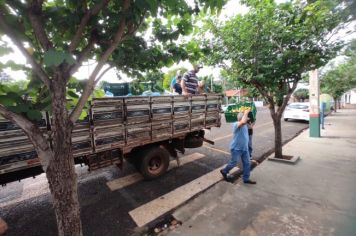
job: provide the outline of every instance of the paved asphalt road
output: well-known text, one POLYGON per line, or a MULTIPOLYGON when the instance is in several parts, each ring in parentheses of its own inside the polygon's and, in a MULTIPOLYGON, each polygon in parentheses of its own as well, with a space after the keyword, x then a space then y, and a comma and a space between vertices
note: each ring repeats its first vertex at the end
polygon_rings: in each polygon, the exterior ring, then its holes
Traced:
MULTIPOLYGON (((84 235, 132 235, 137 225, 129 214, 129 212, 178 188, 196 179, 213 171, 226 163, 229 159, 228 148, 231 137, 231 130, 232 124, 223 123, 222 127, 206 131, 206 138, 216 141, 214 146, 207 144, 200 148, 187 150, 185 155, 191 155, 198 158, 193 161, 189 162, 178 168, 173 169, 159 179, 152 181, 137 181, 125 187, 117 188, 112 191, 106 183, 116 181, 135 172, 134 168, 127 164, 122 172, 113 166, 91 173, 87 172, 87 167, 77 167, 79 178, 79 194, 84 235)), ((33 179, 29 178, 18 182, 11 183, 0 189, 0 216, 9 224, 9 230, 6 235, 56 235, 56 223, 46 179, 43 174, 33 179)), ((260 108, 257 114, 257 120, 254 132, 254 149, 253 156, 257 159, 274 147, 274 130, 268 109, 260 108)), ((282 122, 283 141, 289 140, 309 125, 304 122, 282 122)))

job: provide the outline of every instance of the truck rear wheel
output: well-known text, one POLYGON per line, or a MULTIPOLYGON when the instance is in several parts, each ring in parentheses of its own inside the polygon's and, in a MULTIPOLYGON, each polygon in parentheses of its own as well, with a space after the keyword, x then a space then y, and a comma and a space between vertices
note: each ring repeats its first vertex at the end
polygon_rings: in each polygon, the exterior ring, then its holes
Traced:
POLYGON ((169 154, 167 150, 162 147, 158 146, 154 147, 152 147, 143 152, 144 153, 145 153, 139 163, 139 170, 146 180, 147 179, 153 179, 158 177, 162 175, 167 171, 169 164, 169 154))

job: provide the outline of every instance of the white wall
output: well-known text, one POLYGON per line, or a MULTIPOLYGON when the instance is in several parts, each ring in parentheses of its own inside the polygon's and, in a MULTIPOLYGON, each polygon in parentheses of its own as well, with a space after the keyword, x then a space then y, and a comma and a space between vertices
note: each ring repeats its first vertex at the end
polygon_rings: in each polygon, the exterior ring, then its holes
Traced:
POLYGON ((341 99, 341 103, 345 105, 346 104, 356 104, 356 88, 353 89, 348 91, 342 95, 341 99))
POLYGON ((356 104, 356 92, 352 90, 351 91, 350 104, 356 104))

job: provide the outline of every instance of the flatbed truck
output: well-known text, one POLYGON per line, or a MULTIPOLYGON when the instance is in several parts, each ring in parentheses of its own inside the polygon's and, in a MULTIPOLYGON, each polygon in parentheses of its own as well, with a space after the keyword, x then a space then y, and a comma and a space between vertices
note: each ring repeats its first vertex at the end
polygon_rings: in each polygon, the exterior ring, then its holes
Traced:
MULTIPOLYGON (((186 148, 196 148, 202 146, 204 141, 210 142, 204 138, 204 130, 221 126, 221 108, 222 96, 214 94, 207 95, 183 96, 155 96, 149 97, 139 96, 100 98, 94 99, 90 102, 86 118, 75 123, 72 134, 72 147, 75 164, 86 164, 90 172, 111 165, 123 166, 124 160, 133 164, 146 179, 154 179, 165 173, 168 168, 170 157, 176 158, 179 164, 178 152, 183 153, 186 148)), ((36 152, 31 142, 19 127, 7 120, 0 118, 0 185, 37 175, 43 172, 36 152)), ((50 143, 51 141, 51 116, 46 112, 43 119, 38 124, 50 143)))

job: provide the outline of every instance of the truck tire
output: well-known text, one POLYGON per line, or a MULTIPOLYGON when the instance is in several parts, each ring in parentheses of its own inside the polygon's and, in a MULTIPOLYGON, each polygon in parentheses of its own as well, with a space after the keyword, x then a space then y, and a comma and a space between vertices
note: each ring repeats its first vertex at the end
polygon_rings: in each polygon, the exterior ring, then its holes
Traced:
POLYGON ((202 146, 203 144, 203 138, 198 136, 187 136, 184 141, 184 148, 197 148, 202 146))
POLYGON ((144 177, 145 179, 149 180, 154 179, 162 175, 167 171, 169 164, 170 159, 169 158, 169 154, 167 150, 162 147, 158 146, 156 146, 145 150, 144 154, 142 158, 138 164, 139 170, 144 177))

